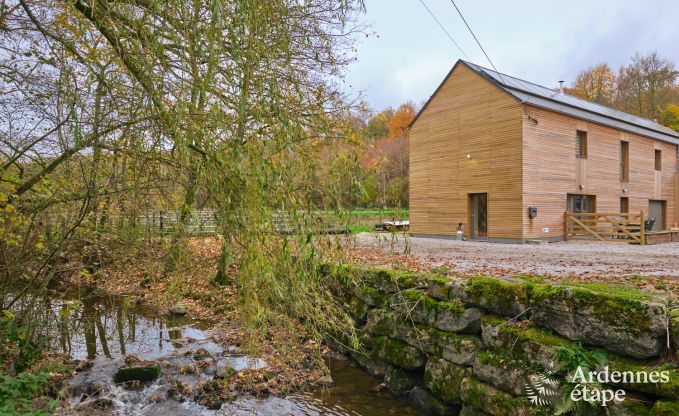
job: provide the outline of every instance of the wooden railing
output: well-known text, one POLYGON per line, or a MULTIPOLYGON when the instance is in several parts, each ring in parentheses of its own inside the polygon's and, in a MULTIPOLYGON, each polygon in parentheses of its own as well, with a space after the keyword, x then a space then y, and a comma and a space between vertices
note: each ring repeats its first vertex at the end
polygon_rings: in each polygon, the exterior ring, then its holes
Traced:
POLYGON ((644 245, 646 241, 645 232, 645 220, 643 210, 639 213, 575 213, 565 212, 564 216, 565 236, 565 240, 583 240, 609 242, 630 243, 634 243, 644 245))

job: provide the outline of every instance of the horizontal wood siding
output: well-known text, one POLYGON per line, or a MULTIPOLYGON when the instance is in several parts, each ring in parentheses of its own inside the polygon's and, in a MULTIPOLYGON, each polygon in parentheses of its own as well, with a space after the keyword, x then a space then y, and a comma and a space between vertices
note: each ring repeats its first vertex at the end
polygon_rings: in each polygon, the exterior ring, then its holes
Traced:
POLYGON ((677 156, 676 146, 641 136, 620 131, 558 113, 526 105, 523 120, 524 129, 523 214, 524 235, 529 238, 563 237, 563 220, 567 205, 567 194, 583 194, 596 195, 596 212, 618 212, 620 208, 620 197, 629 197, 629 212, 648 211, 649 199, 661 199, 667 201, 668 226, 675 217, 676 202, 674 180, 677 156), (629 182, 622 182, 620 178, 620 140, 629 141, 629 182), (575 152, 576 130, 587 131, 588 152, 586 161, 578 161, 575 152), (662 172, 655 173, 655 149, 662 150, 662 172), (526 213, 529 206, 538 207, 538 218, 530 219, 526 213), (545 226, 550 231, 544 232, 545 226))
POLYGON ((522 111, 520 103, 465 66, 459 64, 412 127, 410 134, 410 231, 415 234, 440 235, 455 235, 458 223, 463 223, 468 231, 468 193, 488 193, 488 238, 522 238, 522 177, 521 173, 522 157, 522 111))

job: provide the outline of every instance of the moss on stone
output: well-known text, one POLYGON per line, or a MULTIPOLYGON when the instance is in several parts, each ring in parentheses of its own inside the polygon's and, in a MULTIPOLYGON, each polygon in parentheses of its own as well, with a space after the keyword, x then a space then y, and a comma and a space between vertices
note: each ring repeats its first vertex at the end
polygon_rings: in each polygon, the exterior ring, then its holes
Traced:
POLYGON ((507 355, 500 353, 480 352, 477 356, 473 366, 473 371, 475 378, 491 385, 500 390, 515 396, 523 396, 525 393, 525 386, 530 382, 534 372, 530 367, 527 362, 511 359, 507 355))
POLYGON ((416 387, 411 390, 409 398, 427 414, 440 416, 457 415, 459 410, 453 407, 448 406, 434 396, 428 391, 421 387, 416 387))
POLYGON ((675 401, 669 402, 671 401, 657 401, 649 412, 649 416, 674 416, 679 415, 679 402, 675 401))
POLYGON ((549 330, 532 326, 525 322, 509 322, 487 315, 484 326, 483 335, 484 342, 491 351, 506 354, 509 358, 524 362, 531 366, 538 366, 548 370, 561 371, 557 353, 559 348, 571 346, 573 342, 555 334, 549 330))
POLYGON ((574 308, 590 308, 598 318, 619 328, 625 328, 630 334, 637 334, 650 329, 650 321, 648 317, 649 301, 665 301, 649 293, 640 291, 636 289, 602 284, 584 284, 577 282, 567 282, 557 285, 549 285, 539 284, 533 288, 531 296, 531 305, 539 307, 541 303, 550 303, 556 299, 567 299, 571 302, 576 302, 574 308))
POLYGON ((355 289, 355 294, 363 300, 368 306, 373 307, 375 306, 380 307, 387 305, 390 299, 390 294, 376 288, 368 286, 360 286, 355 289))
POLYGON ((376 376, 384 376, 388 368, 388 364, 383 361, 375 356, 372 352, 366 352, 351 350, 350 353, 351 357, 362 367, 371 375, 376 376))
POLYGON ((609 405, 610 409, 610 416, 649 416, 651 409, 653 403, 648 403, 646 398, 640 397, 635 397, 626 392, 625 400, 618 403, 614 402, 609 405))
POLYGON ((472 378, 466 378, 461 385, 461 397, 463 402, 468 405, 492 415, 497 416, 525 416, 534 414, 531 407, 525 398, 516 398, 506 393, 500 391, 491 386, 481 382, 472 378))
POLYGON ((435 267, 437 268, 432 268, 429 273, 441 275, 446 275, 451 274, 451 270, 447 267, 435 267))
POLYGON ((609 367, 609 371, 618 371, 622 373, 629 372, 634 373, 636 378, 637 373, 649 375, 652 372, 657 372, 666 371, 669 379, 667 383, 620 383, 616 385, 628 390, 671 399, 675 399, 679 398, 679 370, 663 366, 659 366, 652 362, 645 362, 613 354, 608 354, 606 365, 609 367))
POLYGON ((114 377, 114 383, 124 383, 132 381, 148 382, 157 378, 160 374, 160 367, 157 363, 149 364, 141 363, 137 365, 122 367, 117 371, 114 377))
POLYGON ((424 280, 423 275, 409 271, 405 271, 385 269, 374 269, 366 271, 365 284, 390 293, 394 293, 400 290, 413 288, 422 284, 424 280))
POLYGON ((447 277, 442 276, 437 274, 433 274, 428 276, 426 283, 427 283, 427 291, 429 295, 436 299, 441 300, 449 300, 455 297, 452 290, 452 284, 453 280, 447 277))
POLYGON ((415 348, 401 341, 385 337, 377 337, 372 340, 372 349, 375 353, 377 357, 398 367, 409 370, 413 370, 423 367, 426 362, 426 358, 422 352, 415 348))
POLYGON ((359 322, 364 322, 366 319, 368 311, 368 307, 365 302, 358 297, 353 295, 349 302, 348 309, 350 314, 353 318, 359 322))
POLYGON ((471 375, 471 369, 457 365, 439 357, 430 357, 425 368, 424 379, 424 384, 434 396, 446 403, 451 404, 455 404, 460 403, 460 386, 463 379, 471 375))
POLYGON ((457 301, 440 301, 431 297, 424 291, 416 289, 410 289, 401 292, 401 294, 405 300, 412 302, 416 302, 422 305, 429 312, 436 312, 442 310, 446 310, 455 313, 464 313, 465 309, 461 302, 457 301))
POLYGON ((464 406, 461 411, 460 410, 459 416, 490 416, 486 413, 482 411, 470 406, 464 406))
POLYGON ((327 263, 319 266, 319 273, 321 276, 325 276, 340 284, 345 288, 349 288, 354 286, 356 282, 360 282, 363 278, 365 271, 363 268, 355 265, 341 264, 327 263))
POLYGON ((670 318, 670 332, 673 344, 675 349, 679 349, 679 309, 675 309, 671 311, 670 318))
POLYGON ((469 279, 465 286, 465 303, 471 304, 486 308, 496 313, 515 316, 523 311, 528 306, 528 295, 526 289, 526 282, 522 281, 513 281, 506 279, 479 276, 469 279))
POLYGON ((485 314, 481 319, 481 324, 484 325, 492 325, 496 326, 500 325, 507 324, 511 321, 501 316, 500 316, 492 314, 485 314))
POLYGON ((385 382, 393 393, 399 394, 403 394, 408 392, 421 381, 421 377, 419 377, 414 373, 395 367, 390 367, 385 374, 385 382))

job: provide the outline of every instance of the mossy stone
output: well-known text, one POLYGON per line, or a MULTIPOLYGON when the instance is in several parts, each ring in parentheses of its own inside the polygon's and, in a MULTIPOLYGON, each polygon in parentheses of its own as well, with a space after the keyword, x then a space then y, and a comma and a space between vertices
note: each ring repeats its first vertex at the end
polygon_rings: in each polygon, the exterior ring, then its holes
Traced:
POLYGON ((534 283, 521 279, 507 278, 500 278, 481 276, 469 278, 448 278, 436 275, 430 275, 428 279, 428 294, 435 299, 447 301, 459 301, 468 307, 478 307, 503 316, 513 317, 522 316, 527 309, 529 302, 529 290, 534 283))
MULTIPOLYGON (((611 384, 630 391, 634 391, 659 397, 670 399, 675 399, 679 398, 679 369, 673 368, 658 366, 653 362, 645 362, 613 354, 609 354, 605 366, 609 366, 609 371, 618 371, 622 373, 631 372, 635 374, 639 373, 648 375, 653 372, 667 371, 667 375, 669 379, 667 383, 654 383, 650 382, 644 383, 611 383, 611 384)), ((599 371, 604 370, 601 367, 599 371)))
POLYGON ((453 285, 454 279, 437 274, 432 274, 427 277, 427 291, 430 296, 436 299, 441 300, 448 300, 455 299, 453 290, 453 285))
POLYGON ((649 416, 674 416, 679 415, 679 402, 675 401, 661 401, 656 402, 649 412, 649 416))
POLYGON ((478 336, 469 334, 462 334, 444 331, 425 325, 412 323, 406 320, 400 319, 396 314, 380 309, 373 309, 368 314, 366 329, 372 336, 385 336, 402 341, 428 354, 437 355, 457 364, 471 365, 477 352, 483 348, 481 340, 478 336))
POLYGON ((348 309, 351 316, 358 322, 364 322, 366 321, 369 308, 367 304, 360 298, 354 295, 350 300, 348 305, 348 309))
POLYGON ((426 362, 426 357, 421 351, 401 341, 385 337, 377 337, 372 340, 372 348, 378 358, 403 369, 412 370, 422 368, 426 362))
POLYGON ((631 288, 598 284, 565 283, 557 285, 538 284, 533 288, 531 296, 532 318, 536 325, 552 329, 569 339, 603 347, 615 352, 625 354, 637 358, 657 357, 664 352, 665 345, 667 314, 667 298, 631 288))
POLYGON ((411 391, 409 396, 410 400, 423 410, 427 414, 439 416, 451 416, 459 414, 459 406, 453 406, 447 405, 438 399, 425 389, 421 387, 414 387, 411 391))
POLYGON ((394 293, 419 286, 423 286, 426 280, 422 274, 406 271, 386 269, 368 269, 364 275, 363 284, 388 293, 394 293))
POLYGON ((480 332, 480 319, 482 315, 482 311, 476 308, 465 308, 459 301, 440 301, 428 296, 425 291, 414 289, 410 289, 395 295, 392 299, 392 308, 413 320, 414 322, 431 326, 443 331, 470 333, 476 333, 480 332))
POLYGON ((648 403, 648 399, 641 397, 632 396, 627 392, 625 399, 621 402, 611 402, 607 407, 610 416, 648 416, 652 407, 653 403, 648 403))
POLYGON ((519 361, 508 359, 502 356, 487 352, 481 352, 477 356, 473 366, 474 376, 481 381, 485 382, 500 390, 519 397, 525 393, 525 386, 531 382, 531 376, 533 373, 527 366, 519 361))
POLYGON ((463 379, 471 375, 471 369, 457 365, 439 357, 431 357, 426 364, 424 376, 424 384, 434 396, 446 403, 451 404, 456 404, 460 403, 460 385, 463 379))
POLYGON ((386 362, 378 358, 371 353, 362 352, 351 350, 350 355, 356 362, 372 376, 384 376, 389 366, 386 362))
POLYGON ((461 412, 460 410, 459 416, 489 416, 488 414, 480 410, 470 406, 463 406, 461 412))
POLYGON ((357 286, 354 291, 355 296, 362 300, 368 307, 381 307, 387 305, 390 299, 390 294, 375 288, 368 286, 357 286))
POLYGON ((670 318, 670 332, 672 340, 673 345, 676 350, 679 350, 679 309, 675 309, 671 311, 670 318))
POLYGON ((516 398, 489 385, 472 378, 468 378, 462 381, 460 389, 461 396, 463 403, 494 416, 526 416, 534 414, 533 409, 525 398, 516 398))
POLYGON ((391 366, 386 372, 384 380, 389 387, 390 391, 396 394, 406 394, 421 381, 421 377, 418 377, 415 373, 391 366))
POLYGON ((124 383, 133 381, 146 382, 154 380, 160 375, 160 366, 156 363, 142 363, 134 365, 121 367, 114 376, 114 383, 124 383))
POLYGON ((480 307, 499 315, 511 317, 516 317, 524 314, 529 304, 527 287, 529 283, 520 279, 481 277, 474 277, 467 281, 464 288, 465 299, 463 301, 467 305, 480 307))
POLYGON ((548 330, 533 326, 526 322, 509 322, 496 316, 486 315, 482 322, 482 340, 489 350, 504 354, 513 359, 522 361, 531 365, 536 365, 546 370, 561 371, 557 352, 559 348, 571 346, 573 342, 563 337, 554 334, 548 330))

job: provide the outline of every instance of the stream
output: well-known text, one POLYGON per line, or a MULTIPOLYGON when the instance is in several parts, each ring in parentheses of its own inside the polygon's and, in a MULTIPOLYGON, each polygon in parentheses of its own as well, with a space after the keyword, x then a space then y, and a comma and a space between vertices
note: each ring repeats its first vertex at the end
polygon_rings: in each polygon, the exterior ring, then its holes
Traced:
POLYGON ((203 400, 189 393, 201 384, 214 379, 229 368, 238 371, 253 368, 266 368, 266 361, 241 354, 236 347, 224 347, 213 341, 209 323, 180 317, 159 316, 146 308, 127 305, 124 300, 98 296, 81 296, 69 300, 43 298, 39 309, 42 316, 54 324, 50 330, 53 352, 66 354, 77 360, 89 360, 90 364, 76 373, 69 383, 69 408, 63 414, 86 415, 230 415, 383 416, 392 415, 415 416, 425 415, 406 399, 376 388, 383 380, 369 375, 350 360, 340 356, 329 358, 329 365, 334 383, 333 387, 319 388, 281 398, 277 397, 256 398, 239 396, 223 404, 210 403, 210 398, 203 400), (124 356, 132 354, 144 360, 154 360, 160 364, 161 374, 155 381, 133 388, 125 388, 113 382, 114 375, 124 363, 124 356))

